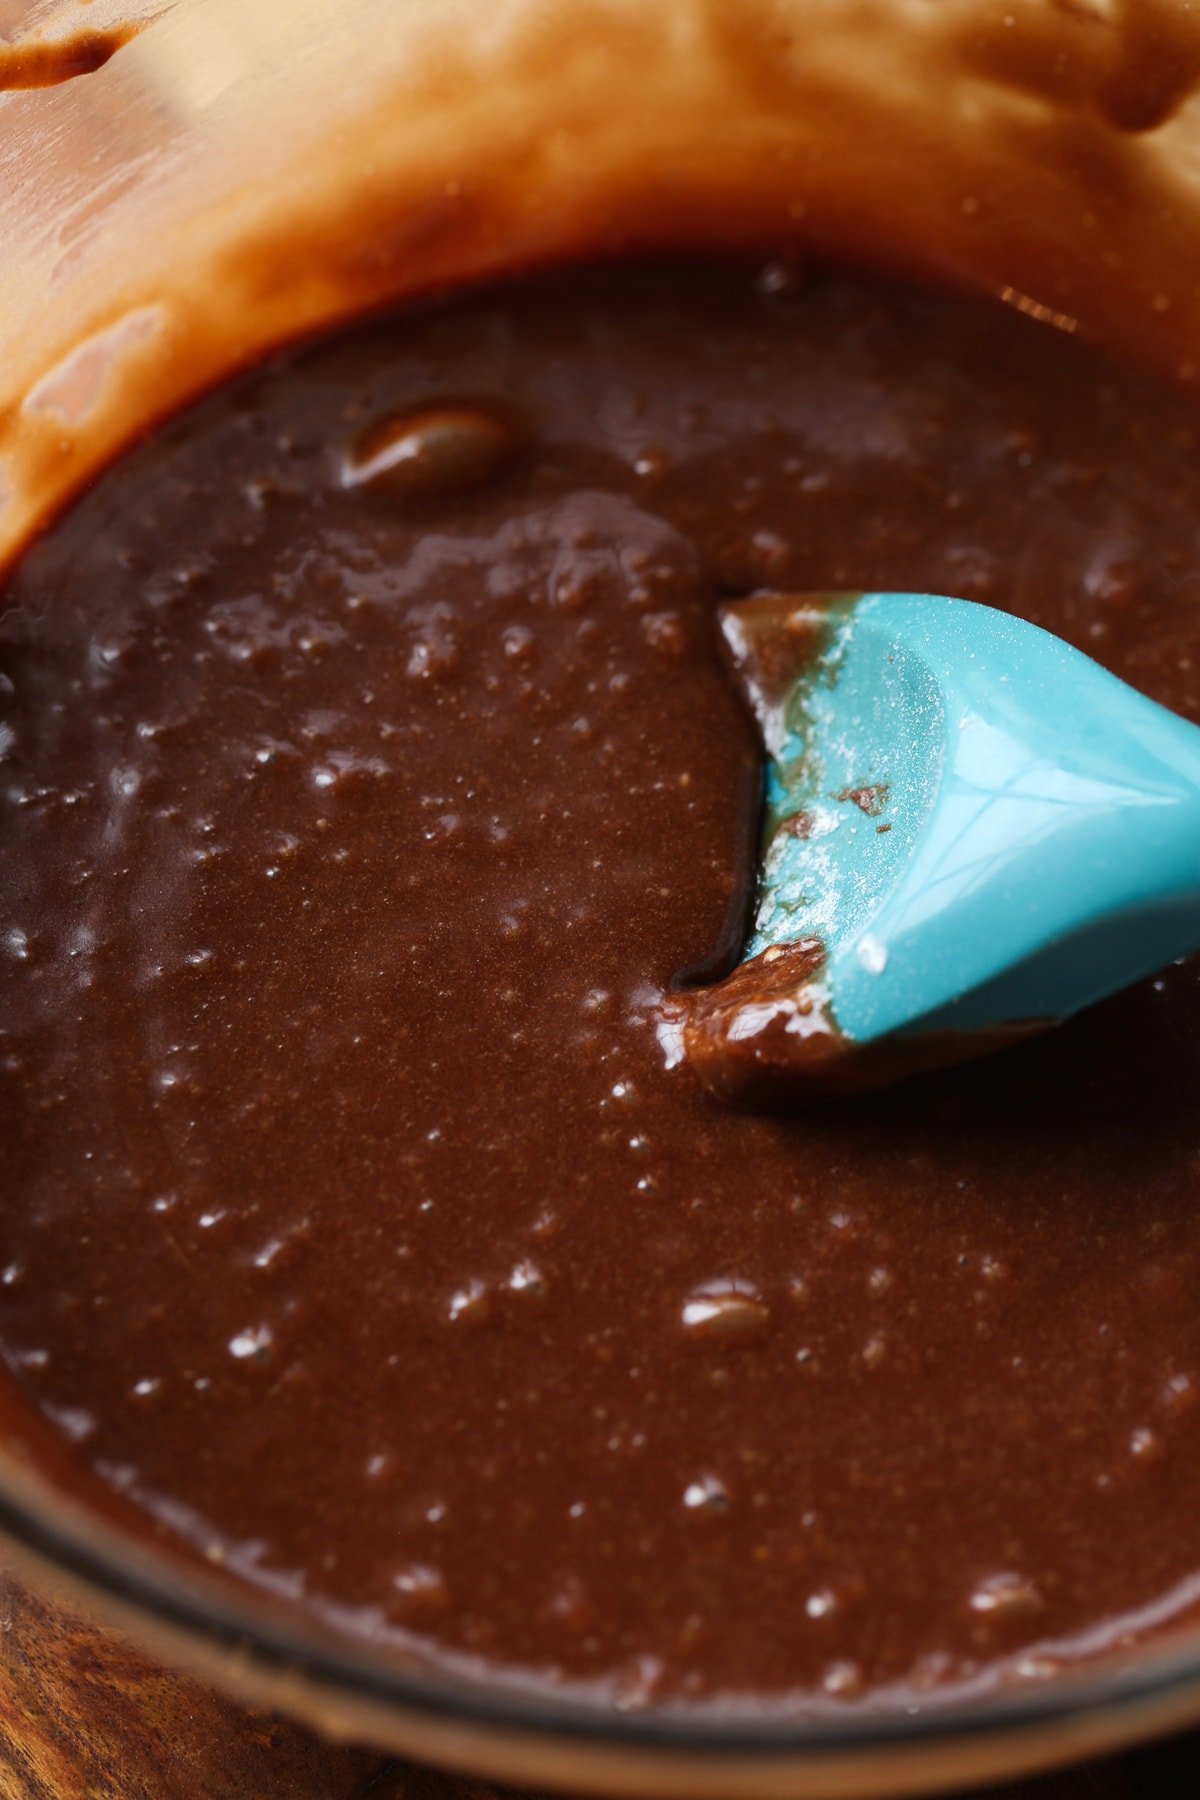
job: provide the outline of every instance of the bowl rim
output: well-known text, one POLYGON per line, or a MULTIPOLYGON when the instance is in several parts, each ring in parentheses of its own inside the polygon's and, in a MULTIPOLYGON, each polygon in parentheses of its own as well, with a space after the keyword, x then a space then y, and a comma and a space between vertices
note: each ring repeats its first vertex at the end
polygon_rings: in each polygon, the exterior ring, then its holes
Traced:
MULTIPOLYGON (((19 1470, 0 1454, 0 1533, 28 1566, 62 1578, 69 1592, 84 1595, 126 1629, 145 1628, 152 1653, 165 1642, 191 1649, 206 1673, 237 1688, 248 1670, 289 1683, 284 1709, 306 1714, 294 1684, 382 1715, 542 1741, 577 1750, 712 1759, 756 1767, 824 1763, 1011 1742, 1059 1728, 1107 1726, 1094 1748, 1105 1749, 1200 1715, 1200 1627, 1178 1625, 1167 1642, 1120 1647, 1022 1686, 1001 1681, 984 1691, 878 1706, 859 1703, 767 1714, 721 1709, 719 1700, 689 1707, 617 1707, 501 1675, 476 1677, 371 1652, 349 1639, 307 1628, 301 1613, 282 1608, 282 1621, 272 1619, 273 1602, 241 1579, 236 1594, 173 1551, 137 1543, 124 1528, 104 1522, 35 1475, 33 1493, 19 1470)), ((1033 1765, 1027 1753, 1012 1761, 1013 1772, 1063 1759, 1050 1748, 1033 1765)), ((617 1784, 600 1781, 599 1791, 616 1791, 617 1784)))

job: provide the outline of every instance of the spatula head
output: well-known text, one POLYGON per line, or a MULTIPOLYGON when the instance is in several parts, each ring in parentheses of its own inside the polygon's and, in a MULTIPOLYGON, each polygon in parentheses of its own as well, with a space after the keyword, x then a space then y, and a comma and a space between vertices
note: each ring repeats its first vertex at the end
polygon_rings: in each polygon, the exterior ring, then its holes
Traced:
POLYGON ((757 915, 744 960, 725 983, 687 996, 681 1011, 686 1052, 707 1083, 727 1095, 864 1087, 937 1063, 968 1057, 1059 1021, 1200 945, 1200 729, 1152 702, 1054 636, 994 609, 938 595, 876 594, 761 596, 726 608, 720 619, 729 658, 764 740, 768 771, 757 915))

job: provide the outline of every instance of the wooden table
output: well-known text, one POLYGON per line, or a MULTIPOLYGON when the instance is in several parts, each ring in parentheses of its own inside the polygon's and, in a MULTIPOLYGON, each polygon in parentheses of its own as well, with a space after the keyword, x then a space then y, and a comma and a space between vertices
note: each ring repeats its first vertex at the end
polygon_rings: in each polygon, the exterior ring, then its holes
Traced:
MULTIPOLYGON (((407 1765, 371 1749, 330 1745, 289 1720, 247 1711, 200 1682, 176 1675, 138 1653, 118 1633, 104 1630, 0 1571, 0 1800, 369 1800, 506 1800, 504 1793, 486 1784, 407 1765)), ((1114 1761, 988 1793, 1014 1800, 1193 1800, 1200 1795, 1200 1738, 1183 1740, 1114 1761)))

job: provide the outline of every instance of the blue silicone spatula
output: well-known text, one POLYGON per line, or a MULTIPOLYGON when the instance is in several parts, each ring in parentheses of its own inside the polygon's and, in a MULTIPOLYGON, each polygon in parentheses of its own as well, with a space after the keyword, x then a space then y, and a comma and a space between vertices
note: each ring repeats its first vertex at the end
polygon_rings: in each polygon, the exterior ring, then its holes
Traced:
POLYGON ((1058 1022, 1200 946, 1200 728, 1161 707, 1042 629, 974 602, 922 594, 760 596, 725 608, 720 619, 729 658, 761 732, 769 763, 755 928, 742 961, 725 982, 680 999, 683 1045, 705 1083, 723 1095, 790 1096, 875 1085, 932 1065, 960 1060, 1058 1022))

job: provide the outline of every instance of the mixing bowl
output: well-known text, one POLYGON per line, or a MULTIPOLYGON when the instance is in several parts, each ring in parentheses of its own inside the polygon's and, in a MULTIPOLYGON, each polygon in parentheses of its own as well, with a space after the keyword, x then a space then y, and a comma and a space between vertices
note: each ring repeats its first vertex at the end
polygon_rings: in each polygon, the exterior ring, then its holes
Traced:
MULTIPOLYGON (((65 42, 85 27, 96 53, 63 60, 58 84, 0 92, 0 566, 125 446, 215 383, 283 345, 387 304, 518 271, 574 261, 698 252, 837 261, 995 297, 1059 331, 1090 336, 1186 385, 1200 379, 1200 112, 1189 97, 1200 66, 1200 17, 1182 0, 496 0, 485 10, 467 0, 158 1, 123 7, 95 0, 5 10, 9 33, 65 42)), ((72 1502, 49 1428, 13 1390, 0 1399, 0 1526, 15 1555, 170 1658, 197 1668, 248 1700, 284 1707, 326 1731, 504 1778, 606 1792, 680 1797, 893 1794, 1009 1775, 1200 1718, 1200 1631, 1181 1631, 1065 1674, 926 1708, 827 1711, 759 1722, 669 1712, 601 1712, 497 1680, 481 1686, 349 1647, 257 1592, 130 1539, 118 1520, 72 1502)))

